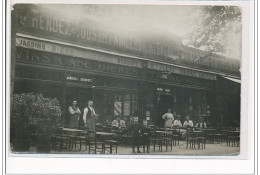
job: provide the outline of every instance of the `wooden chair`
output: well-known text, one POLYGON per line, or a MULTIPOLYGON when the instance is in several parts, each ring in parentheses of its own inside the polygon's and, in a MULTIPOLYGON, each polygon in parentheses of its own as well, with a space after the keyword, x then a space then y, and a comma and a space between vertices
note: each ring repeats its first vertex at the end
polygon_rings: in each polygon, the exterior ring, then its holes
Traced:
POLYGON ((61 151, 63 147, 63 139, 62 132, 62 128, 56 128, 53 135, 53 142, 52 140, 53 147, 55 151, 57 150, 57 146, 59 147, 59 151, 61 151))
POLYGON ((196 138, 196 133, 195 133, 191 130, 187 130, 186 135, 186 148, 187 150, 189 144, 191 149, 195 148, 195 145, 198 140, 198 138, 196 138))
POLYGON ((150 140, 154 147, 154 151, 155 151, 155 148, 158 147, 159 147, 159 151, 162 151, 162 147, 163 141, 161 135, 159 134, 154 131, 154 132, 151 133, 151 136, 150 140))
POLYGON ((169 145, 171 148, 171 152, 172 150, 173 145, 172 132, 171 131, 167 131, 167 129, 163 135, 162 133, 162 139, 164 144, 165 142, 166 150, 167 152, 168 150, 169 145))
POLYGON ((172 138, 173 144, 174 146, 179 145, 180 138, 180 134, 178 130, 179 129, 173 129, 172 132, 172 138))
POLYGON ((233 131, 229 131, 227 137, 227 146, 233 146, 231 147, 235 146, 239 146, 240 144, 240 132, 233 131))
POLYGON ((207 148, 206 147, 206 132, 205 131, 201 131, 201 132, 196 133, 196 137, 198 144, 198 149, 202 148, 203 149, 207 148))
POLYGON ((104 154, 106 150, 107 151, 108 151, 111 155, 114 149, 116 151, 116 155, 117 153, 118 142, 117 135, 113 135, 115 136, 109 136, 111 137, 104 140, 104 154), (107 144, 109 149, 107 149, 107 145, 106 147, 107 144))
POLYGON ((97 136, 95 131, 88 131, 87 133, 87 137, 85 145, 88 150, 89 154, 92 152, 92 153, 96 154, 97 152, 103 154, 105 150, 104 151, 105 146, 104 145, 105 143, 103 141, 97 140, 97 136))

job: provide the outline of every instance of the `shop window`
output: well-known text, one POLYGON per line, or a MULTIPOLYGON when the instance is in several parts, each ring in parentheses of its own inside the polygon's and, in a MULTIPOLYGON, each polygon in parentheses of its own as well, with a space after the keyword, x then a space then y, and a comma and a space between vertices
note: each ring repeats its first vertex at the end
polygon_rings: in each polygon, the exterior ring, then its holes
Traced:
POLYGON ((21 67, 17 67, 15 70, 15 77, 22 77, 20 78, 24 77, 23 73, 23 69, 21 67))
POLYGON ((131 110, 132 108, 131 114, 133 115, 135 112, 136 111, 138 110, 138 96, 136 94, 132 94, 132 103, 131 110))
POLYGON ((54 71, 56 72, 51 72, 51 80, 56 81, 63 81, 64 77, 64 74, 62 72, 58 72, 54 71))
POLYGON ((38 73, 38 79, 45 80, 50 80, 50 72, 46 70, 40 70, 36 73, 38 73))
POLYGON ((24 72, 24 77, 27 78, 36 79, 37 77, 37 71, 36 71, 32 69, 25 69, 24 72))
POLYGON ((124 97, 124 116, 130 116, 131 110, 130 112, 131 102, 131 95, 130 94, 126 94, 124 97))

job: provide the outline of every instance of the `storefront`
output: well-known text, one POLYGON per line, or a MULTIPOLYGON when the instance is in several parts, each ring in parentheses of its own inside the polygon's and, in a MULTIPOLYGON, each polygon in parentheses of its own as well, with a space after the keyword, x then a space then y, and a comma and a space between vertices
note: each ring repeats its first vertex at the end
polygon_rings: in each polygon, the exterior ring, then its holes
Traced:
POLYGON ((221 56, 213 55, 200 55, 192 49, 188 50, 179 46, 172 45, 163 41, 155 41, 126 38, 108 31, 95 30, 96 24, 91 27, 91 34, 87 32, 89 28, 85 24, 83 28, 66 19, 60 18, 52 13, 45 14, 49 11, 39 10, 38 6, 23 5, 15 8, 15 18, 17 23, 15 35, 15 64, 14 93, 22 93, 31 92, 42 93, 45 97, 58 98, 64 112, 64 119, 67 115, 67 108, 73 100, 77 100, 82 112, 89 99, 94 100, 94 107, 101 120, 111 120, 117 116, 129 118, 135 114, 147 119, 158 125, 163 125, 162 115, 170 108, 184 119, 187 114, 195 121, 200 117, 211 123, 229 124, 240 119, 240 84, 224 77, 232 77, 239 80, 239 62, 225 59, 221 56))

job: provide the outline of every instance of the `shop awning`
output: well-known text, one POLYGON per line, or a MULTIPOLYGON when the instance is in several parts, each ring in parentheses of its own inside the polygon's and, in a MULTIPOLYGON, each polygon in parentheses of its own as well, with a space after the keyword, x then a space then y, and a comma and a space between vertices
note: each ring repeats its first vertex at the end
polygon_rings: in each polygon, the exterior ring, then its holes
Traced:
POLYGON ((241 83, 241 80, 239 79, 232 78, 223 76, 223 78, 224 78, 237 83, 241 83))

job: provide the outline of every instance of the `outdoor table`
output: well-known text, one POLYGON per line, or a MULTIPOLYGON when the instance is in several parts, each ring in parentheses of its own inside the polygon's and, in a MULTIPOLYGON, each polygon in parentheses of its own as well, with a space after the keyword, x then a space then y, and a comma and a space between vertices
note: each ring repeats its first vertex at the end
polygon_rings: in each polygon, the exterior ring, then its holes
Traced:
MULTIPOLYGON (((63 128, 63 132, 64 131, 66 132, 66 136, 67 136, 69 142, 69 146, 68 149, 71 150, 72 148, 72 142, 76 141, 74 142, 76 142, 77 136, 79 136, 78 134, 82 133, 84 130, 75 129, 71 128, 63 128)), ((80 148, 81 150, 81 146, 80 144, 80 148)))
POLYGON ((103 136, 113 136, 118 135, 114 133, 100 132, 96 132, 96 135, 103 136))
POLYGON ((84 130, 75 129, 71 128, 63 128, 64 131, 75 132, 83 132, 84 130))
MULTIPOLYGON (((114 136, 118 134, 114 133, 102 132, 101 132, 96 132, 96 135, 103 136, 114 136)), ((83 131, 82 134, 86 134, 89 132, 87 131, 83 131)))
POLYGON ((169 129, 168 131, 166 130, 163 131, 159 130, 154 131, 157 133, 165 133, 163 134, 168 133, 171 131, 169 129))

